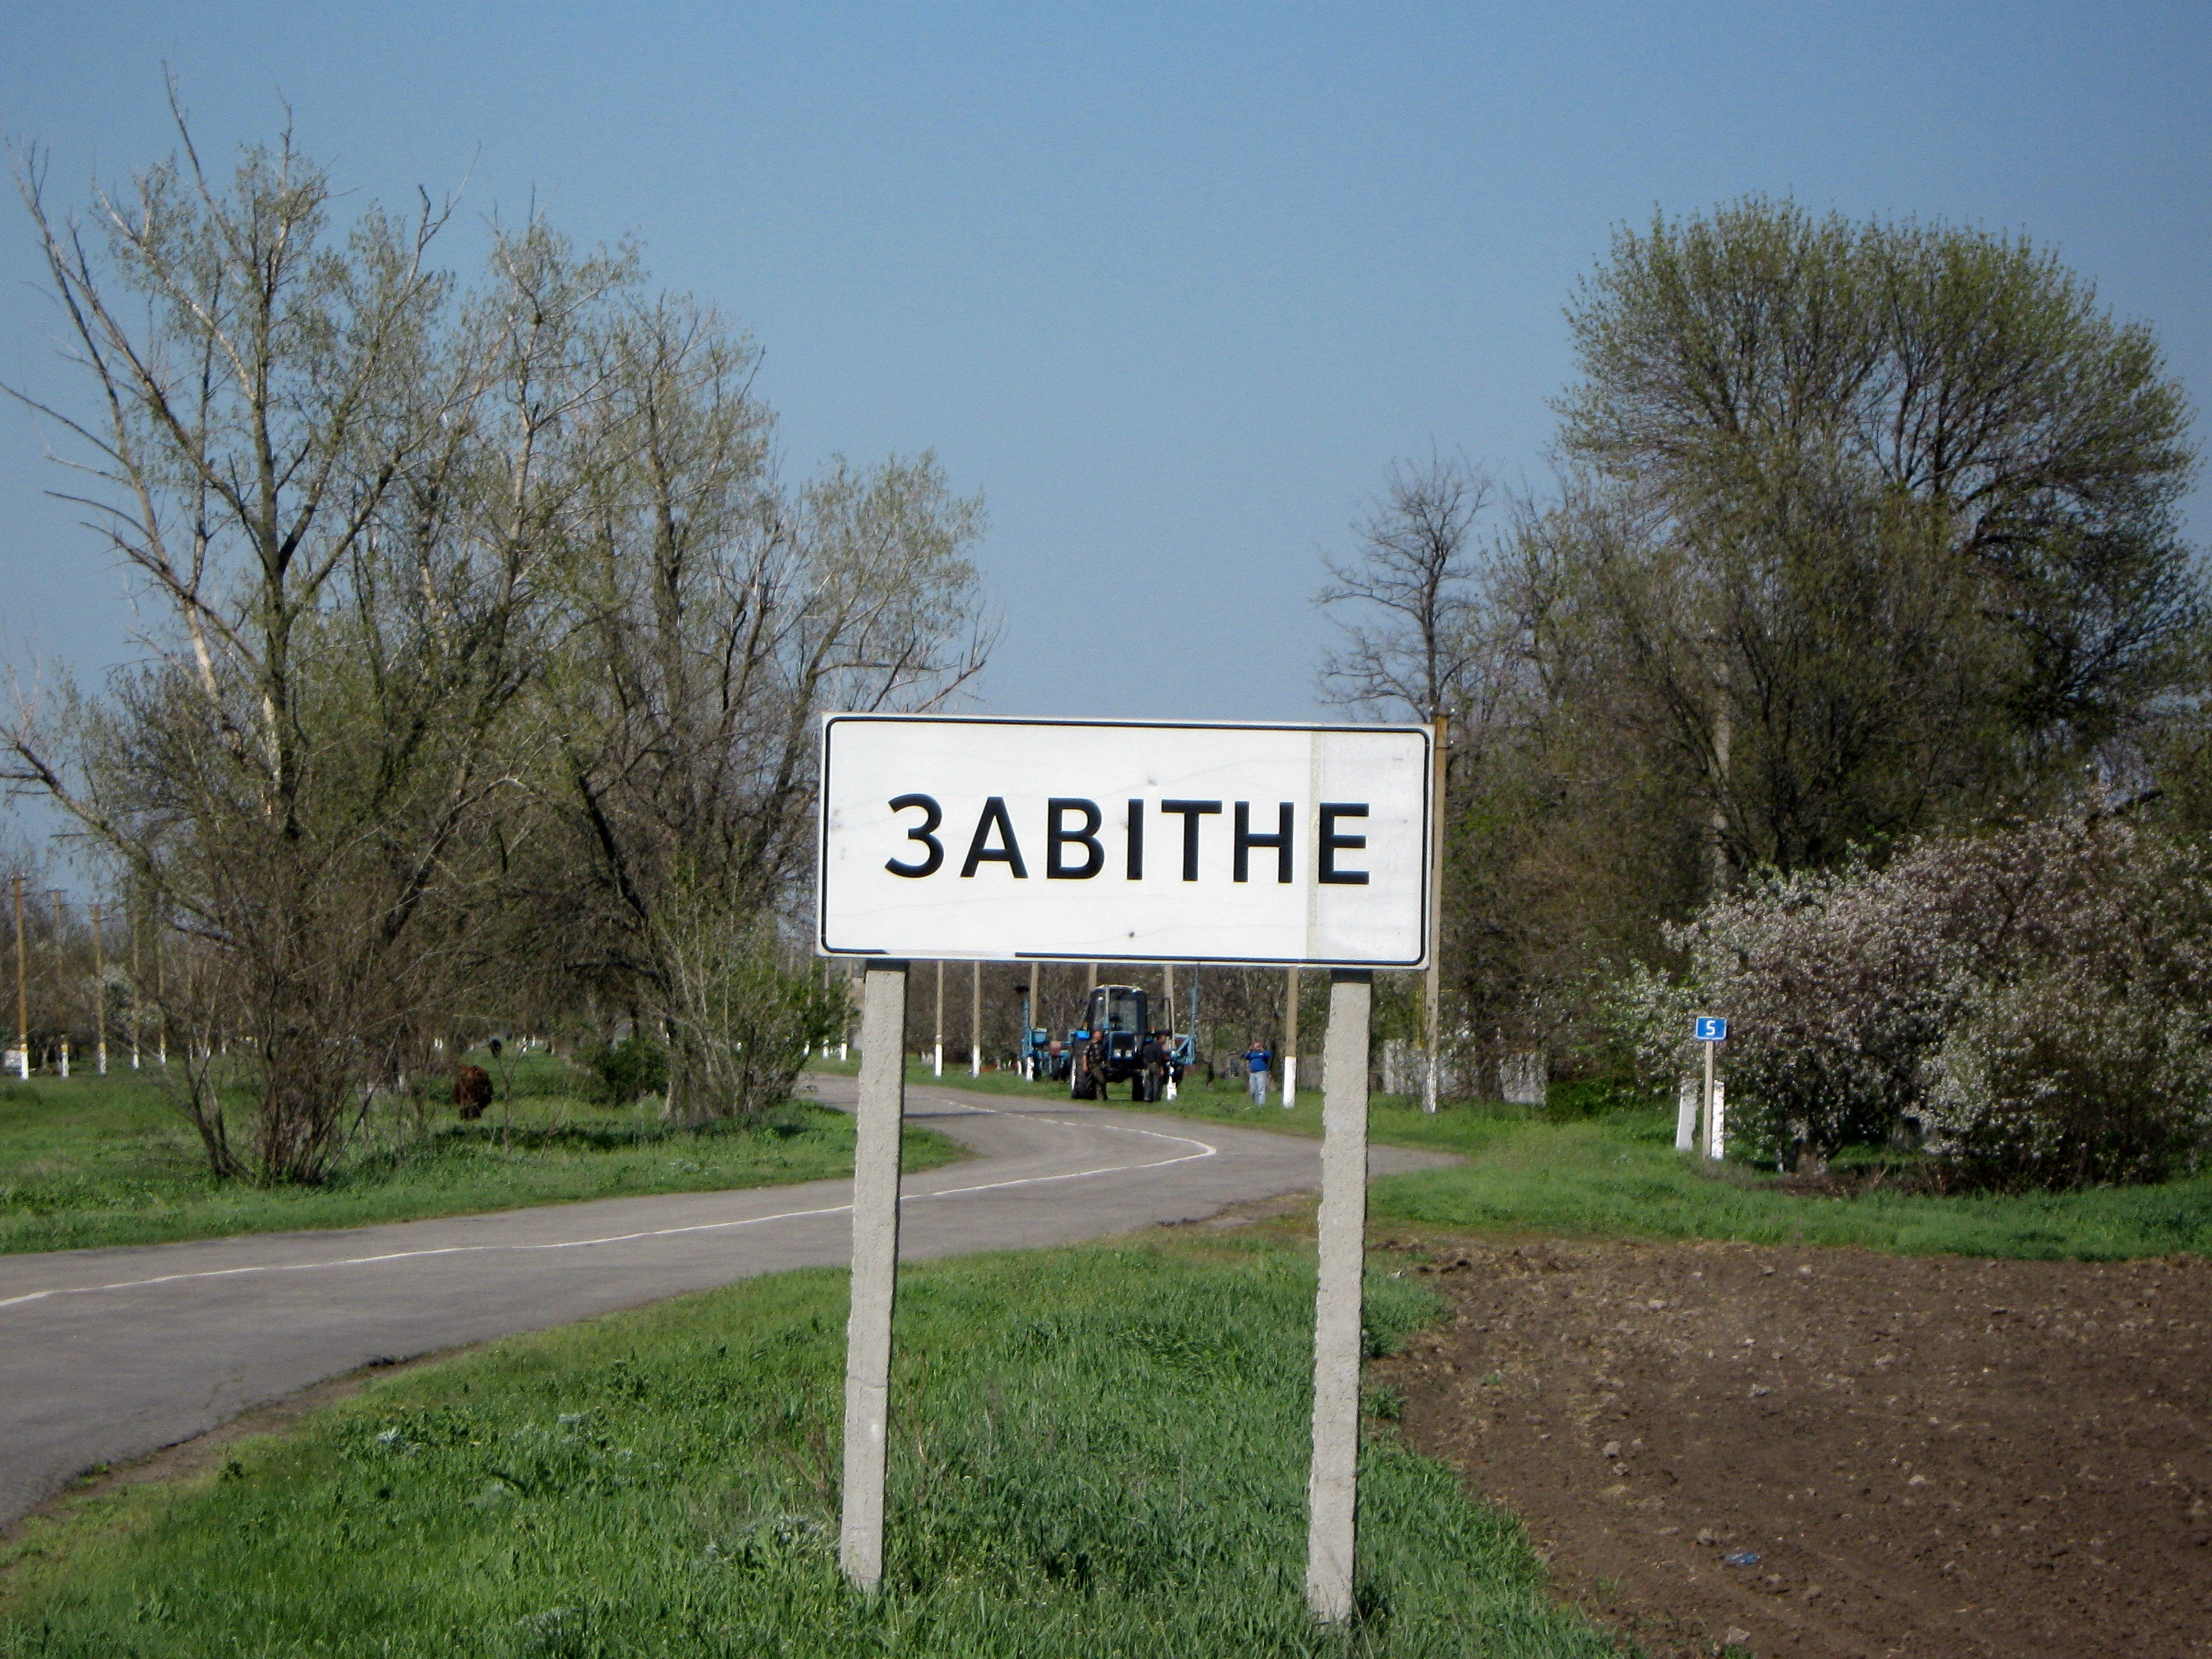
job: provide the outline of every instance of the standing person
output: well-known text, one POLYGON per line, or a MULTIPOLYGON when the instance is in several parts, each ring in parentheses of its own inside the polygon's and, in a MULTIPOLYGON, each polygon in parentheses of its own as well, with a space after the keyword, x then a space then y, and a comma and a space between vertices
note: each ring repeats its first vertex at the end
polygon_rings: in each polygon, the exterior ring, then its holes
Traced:
POLYGON ((1137 1099, 1156 1102, 1166 1097, 1166 1085, 1170 1079, 1168 1053, 1160 1031, 1147 1032, 1139 1050, 1140 1081, 1137 1099))
POLYGON ((1266 1104, 1272 1055, 1262 1042, 1255 1038, 1243 1055, 1252 1103, 1261 1105, 1266 1104))

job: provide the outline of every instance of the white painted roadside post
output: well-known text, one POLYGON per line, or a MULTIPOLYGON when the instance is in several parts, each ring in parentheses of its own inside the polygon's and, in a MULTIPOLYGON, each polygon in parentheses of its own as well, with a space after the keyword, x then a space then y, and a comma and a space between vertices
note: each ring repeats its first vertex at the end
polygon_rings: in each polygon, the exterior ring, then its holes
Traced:
POLYGON ((981 1013, 981 963, 980 960, 971 960, 970 1011, 971 1018, 970 1072, 972 1077, 980 1077, 981 1070, 981 1042, 982 1021, 981 1013))
POLYGON ((848 1580, 872 1589, 881 1578, 892 1312, 896 1288, 908 969, 905 962, 871 960, 866 968, 853 1194, 853 1260, 848 1333, 840 1561, 848 1580))
POLYGON ((1685 1076, 1678 1080, 1678 1114, 1674 1149, 1685 1152, 1695 1151, 1699 1121, 1701 1097, 1700 1085, 1694 1078, 1685 1076))
POLYGON ((1703 1100, 1703 1154, 1708 1161, 1717 1161, 1724 1158, 1724 1131, 1722 1122, 1722 1099, 1715 1079, 1715 1050, 1727 1037, 1728 1022, 1724 1017, 1698 1015, 1693 1021, 1693 1040, 1701 1044, 1704 1050, 1703 1100))
POLYGON ((881 1581, 908 963, 914 959, 1030 962, 1088 964, 1093 987, 1104 963, 1214 963, 1285 968, 1330 970, 1330 1022, 1322 1058, 1324 1121, 1307 1599, 1317 1618, 1340 1624, 1353 1614, 1369 1042, 1374 969, 1422 970, 1431 958, 1432 731, 1425 727, 1251 726, 1117 721, 1027 721, 957 716, 830 715, 823 722, 817 951, 867 961, 854 1198, 854 1259, 848 1355, 841 1565, 850 1581, 871 1589, 881 1581))
POLYGON ((1294 966, 1286 970, 1285 1005, 1281 1074, 1281 1106, 1285 1110, 1294 1108, 1297 1083, 1299 1012, 1299 970, 1294 966))

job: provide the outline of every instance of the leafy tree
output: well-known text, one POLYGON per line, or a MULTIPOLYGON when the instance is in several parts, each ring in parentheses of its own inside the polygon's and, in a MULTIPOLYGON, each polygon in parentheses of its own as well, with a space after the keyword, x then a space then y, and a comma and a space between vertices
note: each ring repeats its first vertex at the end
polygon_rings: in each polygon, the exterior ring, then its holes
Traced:
POLYGON ((1705 216, 1626 231, 1569 309, 1582 378, 1561 401, 1563 452, 1580 477, 1570 506, 1538 527, 1545 555, 1612 639, 1623 726, 1661 753, 1702 804, 1728 871, 1827 864, 1853 845, 2045 795, 2101 744, 2136 735, 2161 698, 2185 679, 2203 604, 2200 571, 2175 515, 2194 472, 2187 404, 2146 325, 2116 322, 2084 283, 2029 240, 1957 227, 1816 220, 1790 204, 1752 199, 1705 216))
POLYGON ((1652 955, 1660 928, 1754 870, 1820 870, 1930 830, 2062 805, 2093 775, 2122 793, 2168 783, 2175 817, 2212 822, 2212 744, 2192 714, 2205 681, 2201 570, 2175 517, 2195 465, 2185 403, 2147 326, 2113 320, 2087 284, 2027 240, 1959 228, 1816 219, 1789 204, 1754 200, 1623 233, 1568 307, 1580 374, 1560 401, 1559 486, 1487 543, 1422 535, 1439 496, 1419 471, 1402 472, 1328 598, 1362 609, 1339 695, 1401 702, 1430 696, 1429 664, 1447 664, 1455 731, 1443 949, 1455 999, 1480 1049, 1602 1042, 1591 999, 1615 965, 1652 955))

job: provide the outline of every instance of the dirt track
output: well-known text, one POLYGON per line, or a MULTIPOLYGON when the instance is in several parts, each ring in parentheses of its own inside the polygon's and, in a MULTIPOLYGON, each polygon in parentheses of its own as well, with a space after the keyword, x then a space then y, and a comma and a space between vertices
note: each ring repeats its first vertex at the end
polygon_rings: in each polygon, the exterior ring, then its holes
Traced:
POLYGON ((1379 1368, 1376 1382, 1403 1391, 1403 1432, 1522 1516, 1571 1595, 1655 1654, 1714 1654, 1725 1643, 1762 1656, 2032 1656, 2038 1659, 2212 1655, 2212 1263, 2194 1256, 2118 1265, 2004 1262, 1728 1245, 1474 1244, 1400 1239, 1407 1273, 1431 1273, 1457 1309, 1454 1323, 1379 1368))

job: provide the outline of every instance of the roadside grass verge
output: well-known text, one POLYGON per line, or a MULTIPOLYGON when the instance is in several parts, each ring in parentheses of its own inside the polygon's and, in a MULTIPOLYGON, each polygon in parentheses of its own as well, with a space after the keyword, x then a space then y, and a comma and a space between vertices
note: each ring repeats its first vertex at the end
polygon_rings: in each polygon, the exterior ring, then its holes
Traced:
MULTIPOLYGON (((902 1275, 884 1587, 873 1597, 848 1590, 835 1565, 845 1275, 827 1270, 785 1274, 534 1336, 383 1380, 283 1435, 235 1444, 221 1468, 178 1484, 118 1490, 27 1527, 6 1553, 0 1644, 3 1656, 1104 1656, 1476 1655, 1592 1659, 1615 1650, 1577 1615, 1549 1604, 1543 1571, 1520 1528, 1373 1422, 1363 1453, 1359 1623, 1351 1637, 1316 1629, 1302 1602, 1313 1280, 1309 1248, 1249 1234, 1075 1248, 915 1264, 902 1275)), ((1369 1285, 1370 1349, 1385 1352, 1435 1309, 1413 1284, 1376 1275, 1369 1285)))
MULTIPOLYGON (((404 1105, 383 1106, 331 1178, 318 1187, 267 1188, 210 1178, 196 1139, 154 1083, 141 1077, 39 1079, 0 1085, 0 1253, 135 1244, 272 1231, 344 1227, 596 1198, 747 1187, 843 1176, 850 1171, 854 1130, 849 1115, 794 1102, 752 1125, 714 1124, 693 1131, 663 1123, 654 1101, 607 1109, 580 1098, 578 1073, 552 1056, 527 1055, 504 1069, 510 1089, 477 1123, 460 1122, 449 1103, 432 1107, 418 1124, 404 1105)), ((955 1143, 926 1128, 908 1127, 904 1148, 908 1169, 930 1168, 961 1156, 955 1143)))
MULTIPOLYGON (((1796 1190, 1775 1174, 1734 1160, 1711 1175, 1674 1148, 1673 1107, 1608 1110, 1585 1116, 1546 1118, 1524 1107, 1457 1102, 1431 1115, 1408 1097, 1376 1095, 1370 1103, 1370 1137, 1378 1142, 1461 1154, 1459 1165, 1379 1179, 1370 1191, 1370 1224, 1420 1226, 1470 1233, 1531 1233, 1860 1247, 1893 1252, 2038 1259, 2117 1260, 2184 1251, 2212 1255, 2212 1174, 2151 1185, 2104 1187, 2063 1192, 1934 1194, 1875 1187, 1847 1194, 1796 1190)), ((1301 1091, 1292 1109, 1254 1106, 1226 1080, 1187 1087, 1176 1102, 1135 1108, 1292 1133, 1321 1133, 1320 1094, 1301 1091)), ((1056 1092, 1006 1073, 969 1079, 963 1068, 947 1085, 1024 1093, 1056 1092)))
POLYGON ((2212 1176, 2201 1175, 2154 1185, 2094 1188, 2073 1191, 1939 1194, 1877 1188, 1842 1195, 1791 1191, 1776 1176, 1732 1163, 1711 1176, 1673 1148, 1673 1113, 1627 1113, 1586 1121, 1554 1123, 1509 1121, 1460 1167, 1390 1176, 1374 1184, 1369 1212, 1376 1224, 1421 1225, 1465 1232, 1519 1232, 1858 1247, 1905 1254, 1944 1254, 2025 1259, 2117 1260, 2184 1251, 2212 1255, 2212 1176))

